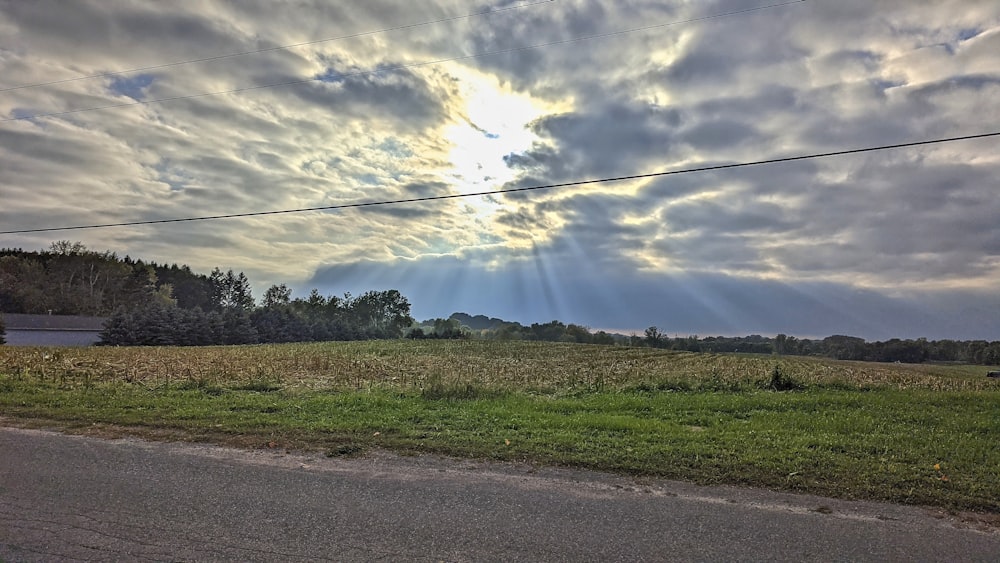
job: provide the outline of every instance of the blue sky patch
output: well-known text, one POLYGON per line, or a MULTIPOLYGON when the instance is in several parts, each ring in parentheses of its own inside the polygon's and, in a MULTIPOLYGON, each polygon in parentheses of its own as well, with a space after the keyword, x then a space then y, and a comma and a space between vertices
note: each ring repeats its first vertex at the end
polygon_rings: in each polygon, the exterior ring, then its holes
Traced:
POLYGON ((117 95, 123 95, 138 101, 145 99, 147 90, 154 80, 154 76, 149 74, 140 74, 135 76, 125 77, 113 77, 109 88, 111 92, 117 95))
POLYGON ((972 38, 977 36, 982 32, 978 29, 974 28, 967 28, 959 31, 958 36, 957 35, 959 41, 964 41, 972 38))
POLYGON ((15 108, 11 110, 10 115, 12 119, 28 119, 37 113, 37 112, 24 108, 15 108))
POLYGON ((161 159, 154 167, 157 173, 157 180, 168 185, 171 192, 179 192, 184 190, 190 182, 194 179, 192 175, 182 169, 173 166, 169 159, 161 159))
POLYGON ((345 81, 344 73, 336 71, 332 68, 328 68, 323 73, 315 75, 315 79, 316 79, 322 82, 331 83, 341 83, 345 81))
POLYGON ((405 143, 394 137, 390 137, 378 144, 376 148, 396 158, 407 158, 413 156, 413 152, 405 143))
POLYGON ((357 176, 357 181, 363 184, 370 185, 376 185, 380 183, 379 179, 373 174, 369 173, 367 173, 357 176))

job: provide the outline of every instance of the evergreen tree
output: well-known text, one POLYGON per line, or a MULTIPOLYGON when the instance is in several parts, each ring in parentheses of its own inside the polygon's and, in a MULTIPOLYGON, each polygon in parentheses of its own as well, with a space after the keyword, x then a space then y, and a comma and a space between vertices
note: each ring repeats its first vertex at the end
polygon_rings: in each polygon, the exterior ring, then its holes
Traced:
POLYGON ((265 308, 287 307, 291 302, 291 290, 284 284, 279 285, 273 285, 266 290, 262 298, 261 306, 265 308))
POLYGON ((247 312, 239 309, 231 309, 221 313, 222 323, 222 344, 232 345, 241 344, 254 344, 258 342, 258 336, 247 312))
POLYGON ((105 321, 103 329, 99 336, 101 345, 106 345, 123 346, 134 345, 138 343, 137 334, 135 328, 135 320, 132 313, 123 308, 119 308, 114 314, 105 321))

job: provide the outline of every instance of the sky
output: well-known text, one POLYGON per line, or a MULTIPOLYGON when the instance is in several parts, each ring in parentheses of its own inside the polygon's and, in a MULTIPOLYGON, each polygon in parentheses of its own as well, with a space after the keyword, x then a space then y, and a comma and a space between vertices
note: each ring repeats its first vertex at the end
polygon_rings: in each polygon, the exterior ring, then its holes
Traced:
MULTIPOLYGON (((0 0, 0 231, 157 220, 474 193, 688 169, 1000 131, 1000 4, 994 0, 708 0, 280 1, 0 0)), ((859 154, 542 190, 371 207, 179 223, 0 235, 0 246, 39 250, 60 239, 157 262, 247 272, 258 298, 270 284, 286 283, 301 297, 314 287, 328 295, 394 288, 408 297, 418 320, 464 311, 528 323, 554 320, 629 333, 652 325, 669 335, 789 334, 804 337, 1000 339, 1000 137, 859 154)))

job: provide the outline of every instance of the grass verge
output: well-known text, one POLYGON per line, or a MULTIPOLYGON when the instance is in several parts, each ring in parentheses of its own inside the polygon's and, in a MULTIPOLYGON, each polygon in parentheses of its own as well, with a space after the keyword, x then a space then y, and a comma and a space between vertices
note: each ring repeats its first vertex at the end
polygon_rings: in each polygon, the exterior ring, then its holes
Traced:
POLYGON ((923 386, 908 388, 853 386, 838 378, 836 385, 807 385, 775 371, 756 384, 714 384, 683 384, 681 379, 636 380, 611 388, 594 386, 549 388, 545 392, 429 377, 424 387, 315 388, 282 384, 271 379, 231 380, 184 379, 149 385, 119 380, 50 378, 0 374, 0 414, 7 422, 115 432, 156 438, 195 440, 243 446, 322 451, 332 456, 356 455, 370 448, 568 465, 711 484, 728 483, 804 492, 849 499, 868 499, 1000 513, 1000 388, 937 390, 923 386))

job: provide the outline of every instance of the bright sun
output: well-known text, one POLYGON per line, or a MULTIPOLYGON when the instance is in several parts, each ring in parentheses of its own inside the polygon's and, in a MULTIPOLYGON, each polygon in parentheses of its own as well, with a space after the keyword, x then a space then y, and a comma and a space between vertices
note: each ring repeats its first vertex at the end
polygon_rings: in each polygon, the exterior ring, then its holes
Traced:
MULTIPOLYGON (((450 126, 444 134, 453 147, 449 156, 452 165, 451 174, 456 192, 465 194, 499 189, 505 183, 514 179, 516 175, 503 161, 505 155, 527 151, 537 137, 525 126, 548 111, 543 104, 526 95, 517 93, 502 85, 494 78, 468 70, 459 72, 465 119, 450 126)), ((465 203, 475 210, 478 219, 483 219, 493 214, 500 207, 486 198, 468 198, 465 203)))

